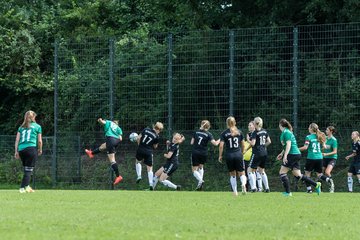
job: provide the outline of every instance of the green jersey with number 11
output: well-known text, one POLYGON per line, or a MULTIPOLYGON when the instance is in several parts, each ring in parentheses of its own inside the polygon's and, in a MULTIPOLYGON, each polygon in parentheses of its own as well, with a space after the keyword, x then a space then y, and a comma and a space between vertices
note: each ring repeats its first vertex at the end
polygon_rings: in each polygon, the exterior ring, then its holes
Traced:
POLYGON ((20 138, 18 146, 18 151, 20 151, 28 147, 37 147, 38 135, 42 133, 42 129, 40 125, 36 123, 32 122, 30 125, 30 128, 26 128, 20 127, 19 126, 18 131, 20 134, 20 138))

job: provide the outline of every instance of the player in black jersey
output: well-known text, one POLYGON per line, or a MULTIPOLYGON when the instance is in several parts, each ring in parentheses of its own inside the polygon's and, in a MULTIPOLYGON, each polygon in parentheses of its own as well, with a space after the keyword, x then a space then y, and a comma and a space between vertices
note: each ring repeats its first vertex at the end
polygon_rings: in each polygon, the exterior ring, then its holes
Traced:
POLYGON ((353 131, 351 135, 352 141, 352 153, 344 158, 347 160, 348 160, 353 157, 354 158, 348 170, 348 188, 349 192, 352 192, 353 190, 353 175, 356 175, 360 185, 360 136, 358 131, 353 131))
POLYGON ((198 180, 198 184, 197 185, 196 190, 202 190, 202 187, 204 182, 203 178, 204 170, 204 164, 207 160, 208 150, 207 151, 207 147, 209 140, 214 146, 218 146, 220 139, 216 141, 215 139, 214 141, 213 135, 209 132, 208 131, 210 128, 210 122, 207 120, 203 120, 201 123, 200 129, 198 131, 194 132, 193 136, 191 140, 191 145, 193 145, 192 153, 191 157, 192 163, 192 170, 194 177, 198 180))
POLYGON ((236 122, 234 117, 229 116, 226 121, 228 129, 221 134, 219 148, 219 162, 222 163, 222 157, 225 144, 225 155, 227 167, 230 175, 230 182, 234 195, 236 196, 238 195, 237 186, 237 182, 236 177, 239 176, 242 186, 242 193, 245 194, 246 192, 246 182, 247 180, 245 174, 245 169, 242 150, 244 152, 244 138, 240 130, 236 126, 236 122))
POLYGON ((137 141, 138 147, 136 154, 136 164, 135 162, 137 177, 136 181, 138 184, 141 180, 142 168, 141 161, 147 166, 148 180, 149 180, 150 191, 153 187, 153 150, 158 147, 159 139, 159 135, 163 128, 163 124, 160 122, 156 122, 153 126, 153 128, 145 128, 138 137, 137 141))
POLYGON ((184 136, 178 133, 174 133, 173 135, 172 142, 167 142, 168 147, 168 151, 164 155, 164 156, 167 160, 165 164, 156 172, 153 181, 153 188, 154 190, 158 180, 166 186, 177 190, 180 190, 181 186, 177 185, 166 179, 175 172, 178 167, 179 163, 178 159, 179 151, 179 144, 180 144, 185 140, 184 136))
POLYGON ((264 184, 265 190, 268 194, 269 190, 270 192, 269 187, 268 180, 267 176, 265 172, 265 164, 267 160, 267 146, 271 144, 271 140, 266 130, 262 128, 263 124, 263 120, 259 117, 254 118, 255 127, 255 131, 252 132, 251 136, 248 136, 248 140, 252 147, 252 157, 250 161, 248 172, 248 176, 251 187, 251 191, 254 192, 256 191, 256 171, 258 170, 261 176, 261 178, 264 184))

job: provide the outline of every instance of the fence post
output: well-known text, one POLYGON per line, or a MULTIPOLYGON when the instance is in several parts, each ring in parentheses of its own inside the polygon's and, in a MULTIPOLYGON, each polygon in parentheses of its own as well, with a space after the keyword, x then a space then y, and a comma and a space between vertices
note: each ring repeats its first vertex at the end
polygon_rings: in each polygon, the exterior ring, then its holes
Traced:
POLYGON ((229 35, 229 113, 230 115, 234 115, 234 85, 233 87, 234 81, 234 31, 232 30, 230 30, 229 35))
POLYGON ((168 82, 168 138, 171 139, 172 130, 173 126, 172 127, 173 121, 173 111, 172 113, 173 108, 173 104, 172 100, 173 96, 172 90, 173 92, 173 83, 172 85, 173 77, 172 67, 173 43, 173 36, 170 32, 168 35, 168 62, 167 66, 168 82))
POLYGON ((58 40, 55 40, 54 53, 54 135, 53 139, 52 156, 51 172, 52 178, 52 183, 53 187, 55 187, 57 183, 57 149, 58 129, 58 58, 59 44, 58 40))
MULTIPOLYGON (((114 48, 115 48, 114 44, 114 40, 112 37, 109 41, 109 109, 110 119, 113 120, 114 120, 114 92, 114 67, 114 48)), ((113 189, 114 189, 114 185, 112 184, 112 180, 114 177, 114 172, 113 172, 110 167, 110 188, 113 189)))
POLYGON ((78 172, 77 170, 78 177, 78 181, 81 182, 81 165, 82 167, 81 158, 81 137, 79 136, 77 136, 77 140, 78 152, 77 151, 78 157, 78 172))
POLYGON ((298 27, 294 27, 293 30, 293 115, 293 125, 294 133, 296 136, 298 129, 298 84, 299 80, 298 69, 298 27))

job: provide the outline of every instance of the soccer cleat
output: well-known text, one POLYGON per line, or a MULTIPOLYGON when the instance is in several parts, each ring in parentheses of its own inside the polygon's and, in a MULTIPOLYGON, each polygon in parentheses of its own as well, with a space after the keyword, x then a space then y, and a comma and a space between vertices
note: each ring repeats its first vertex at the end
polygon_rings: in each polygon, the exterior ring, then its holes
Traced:
POLYGON ((330 184, 330 188, 329 192, 332 193, 334 193, 335 188, 333 179, 331 177, 329 180, 330 184))
POLYGON ((317 182, 317 184, 315 188, 316 193, 319 195, 320 195, 321 191, 321 182, 317 182))
POLYGON ((140 181, 143 179, 140 177, 138 177, 136 181, 137 184, 141 182, 140 181))
POLYGON ((19 191, 21 193, 26 193, 26 192, 25 188, 20 188, 19 191))
POLYGON ((306 191, 308 192, 306 193, 312 194, 314 192, 310 189, 306 191))
POLYGON ((85 153, 87 154, 89 158, 93 158, 94 156, 91 150, 85 149, 85 153))
POLYGON ((281 194, 286 197, 291 197, 292 195, 291 191, 290 193, 284 192, 281 194))
POLYGON ((26 186, 28 187, 25 187, 25 191, 28 193, 31 193, 35 192, 30 186, 26 186))
POLYGON ((270 193, 270 189, 265 189, 264 193, 270 193))
POLYGON ((251 193, 253 193, 257 192, 257 189, 251 189, 251 193))
POLYGON ((244 185, 242 185, 242 195, 245 195, 246 193, 246 186, 244 185))
POLYGON ((154 189, 151 185, 149 188, 150 191, 153 191, 154 189))
POLYGON ((176 188, 177 191, 180 191, 181 189, 181 185, 177 185, 176 188))
POLYGON ((116 176, 114 183, 113 184, 115 185, 122 181, 123 177, 122 179, 122 176, 118 176, 117 178, 116 176))
POLYGON ((237 192, 233 192, 233 194, 235 197, 238 196, 238 192, 236 191, 237 192))
POLYGON ((201 191, 202 190, 204 181, 199 181, 199 182, 195 190, 197 191, 201 191))
POLYGON ((259 189, 258 187, 257 192, 262 192, 263 191, 260 187, 259 189))

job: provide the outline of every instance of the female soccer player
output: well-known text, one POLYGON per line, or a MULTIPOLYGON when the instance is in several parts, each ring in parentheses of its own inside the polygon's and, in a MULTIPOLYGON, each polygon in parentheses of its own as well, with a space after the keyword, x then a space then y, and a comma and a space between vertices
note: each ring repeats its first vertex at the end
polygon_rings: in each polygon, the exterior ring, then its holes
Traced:
MULTIPOLYGON (((244 142, 244 152, 243 156, 245 169, 245 176, 248 176, 248 170, 250 162, 252 155, 252 148, 249 140, 245 141, 244 142)), ((246 139, 249 139, 253 131, 254 133, 255 129, 255 125, 253 121, 250 121, 248 124, 248 132, 246 136, 246 139)), ((247 180, 246 189, 249 190, 251 189, 249 181, 249 177, 247 180)))
POLYGON ((181 185, 177 185, 166 179, 170 176, 175 172, 178 167, 179 163, 178 159, 179 151, 179 144, 180 144, 186 139, 183 135, 178 133, 174 133, 172 138, 172 142, 168 141, 167 140, 168 152, 164 154, 164 156, 167 160, 166 162, 155 174, 153 182, 153 188, 154 190, 158 181, 159 181, 164 185, 171 188, 178 190, 181 190, 181 185))
POLYGON ((279 128, 281 132, 280 141, 284 149, 282 151, 277 157, 278 160, 282 160, 282 165, 279 172, 280 178, 282 182, 285 189, 283 193, 284 196, 292 196, 290 189, 290 185, 287 173, 291 169, 293 174, 298 180, 301 180, 314 186, 317 193, 320 194, 321 190, 321 182, 315 182, 307 176, 301 174, 299 162, 301 158, 301 154, 297 145, 296 139, 292 131, 292 125, 285 119, 281 119, 279 122, 279 128))
POLYGON ((207 120, 202 120, 200 128, 198 131, 195 131, 191 140, 191 145, 193 145, 192 153, 191 157, 192 163, 192 168, 193 176, 197 179, 198 183, 196 189, 197 191, 202 190, 203 185, 204 181, 203 179, 204 171, 204 165, 207 160, 208 153, 207 148, 209 140, 214 146, 218 146, 220 140, 214 140, 213 135, 208 131, 210 128, 210 122, 207 120))
POLYGON ((326 148, 324 149, 323 158, 324 156, 323 163, 323 171, 328 178, 329 178, 330 188, 330 193, 334 193, 335 188, 333 180, 331 177, 331 172, 334 167, 336 163, 337 157, 337 148, 338 144, 337 140, 333 135, 335 132, 335 127, 331 126, 328 126, 325 132, 327 136, 326 139, 326 144, 325 142, 326 148))
POLYGON ((156 149, 158 147, 159 137, 160 132, 163 130, 163 124, 160 122, 156 122, 153 126, 153 128, 145 128, 138 137, 137 141, 138 147, 136 154, 136 164, 135 162, 137 177, 136 181, 138 184, 141 180, 142 167, 141 162, 143 162, 147 166, 147 170, 150 189, 151 191, 153 188, 153 149, 156 149))
MULTIPOLYGON (((299 148, 300 151, 307 151, 307 158, 305 166, 305 175, 310 178, 312 170, 316 172, 318 178, 327 182, 330 182, 330 178, 322 174, 322 163, 323 157, 321 149, 326 146, 325 145, 326 138, 324 133, 320 131, 318 125, 315 123, 311 123, 308 128, 310 134, 306 136, 305 143, 303 147, 299 148)), ((307 192, 312 194, 312 189, 310 184, 307 184, 307 192)))
POLYGON ((265 172, 265 166, 267 159, 267 146, 271 144, 271 140, 266 130, 262 128, 263 124, 263 120, 259 117, 254 118, 255 130, 247 139, 250 143, 252 147, 252 157, 250 161, 250 165, 248 170, 248 174, 249 180, 251 187, 251 191, 254 192, 256 191, 256 171, 258 171, 261 176, 259 187, 261 186, 261 178, 264 185, 266 193, 270 192, 269 187, 268 180, 267 176, 265 172))
POLYGON ((349 192, 353 192, 353 175, 356 175, 358 179, 359 185, 360 183, 360 136, 358 131, 354 131, 351 135, 352 141, 352 153, 344 158, 347 160, 348 160, 353 157, 354 158, 348 170, 348 190, 349 192))
POLYGON ((122 179, 122 175, 121 177, 119 173, 118 165, 116 162, 115 157, 116 149, 122 140, 122 129, 118 126, 118 122, 116 121, 102 120, 104 119, 100 118, 97 121, 104 126, 104 130, 106 139, 106 142, 102 144, 97 148, 93 150, 91 150, 85 149, 86 154, 90 157, 88 158, 93 158, 95 153, 96 154, 97 154, 106 150, 107 150, 107 155, 110 162, 112 168, 115 173, 116 177, 113 183, 115 185, 119 183, 122 179))
POLYGON ((42 129, 40 125, 36 123, 36 113, 30 110, 25 113, 24 120, 20 127, 18 129, 15 142, 15 158, 18 159, 20 158, 22 162, 24 168, 24 172, 20 188, 20 193, 31 193, 35 191, 29 186, 30 182, 31 176, 35 166, 38 156, 42 154, 42 129))
POLYGON ((222 164, 222 157, 225 144, 225 155, 227 167, 230 175, 230 182, 233 192, 234 196, 238 196, 237 186, 237 182, 236 177, 239 176, 241 182, 242 188, 242 193, 246 195, 246 184, 247 180, 245 174, 245 169, 242 151, 245 150, 244 143, 244 138, 240 130, 236 126, 236 121, 234 117, 231 116, 227 118, 226 123, 228 128, 222 133, 220 139, 219 152, 219 156, 218 161, 222 164))

